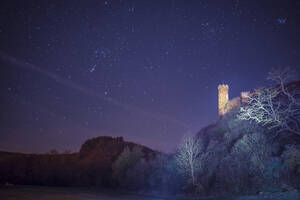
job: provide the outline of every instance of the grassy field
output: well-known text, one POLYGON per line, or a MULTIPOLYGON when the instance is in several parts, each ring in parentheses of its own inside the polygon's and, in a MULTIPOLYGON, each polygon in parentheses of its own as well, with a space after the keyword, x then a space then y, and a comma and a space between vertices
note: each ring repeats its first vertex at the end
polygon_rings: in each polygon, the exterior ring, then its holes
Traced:
POLYGON ((132 195, 116 193, 111 191, 100 191, 96 189, 90 188, 80 188, 72 187, 74 188, 54 187, 27 186, 12 186, 8 187, 0 187, 0 200, 198 200, 196 199, 203 200, 261 200, 300 200, 300 192, 295 192, 275 193, 256 196, 224 197, 203 197, 195 198, 171 197, 165 198, 161 197, 152 197, 140 195, 132 195))

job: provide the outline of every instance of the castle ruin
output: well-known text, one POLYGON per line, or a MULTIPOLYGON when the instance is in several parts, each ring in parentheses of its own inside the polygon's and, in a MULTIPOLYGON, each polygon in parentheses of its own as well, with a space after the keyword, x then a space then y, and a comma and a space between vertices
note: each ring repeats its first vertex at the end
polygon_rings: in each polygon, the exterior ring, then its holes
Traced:
POLYGON ((237 97, 233 99, 229 100, 229 94, 228 96, 229 86, 225 84, 220 84, 218 87, 218 108, 219 116, 222 116, 241 105, 241 103, 245 103, 249 100, 249 96, 250 92, 241 92, 241 97, 237 97))

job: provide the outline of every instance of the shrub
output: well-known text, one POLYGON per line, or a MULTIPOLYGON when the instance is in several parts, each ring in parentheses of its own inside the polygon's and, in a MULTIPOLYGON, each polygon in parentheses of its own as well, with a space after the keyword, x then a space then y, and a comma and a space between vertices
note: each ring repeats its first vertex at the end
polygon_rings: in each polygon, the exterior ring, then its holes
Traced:
POLYGON ((282 158, 284 163, 284 167, 286 168, 287 172, 287 174, 285 178, 286 179, 286 183, 294 186, 299 188, 300 184, 300 145, 287 145, 285 146, 285 150, 282 154, 282 158))
POLYGON ((129 150, 129 147, 125 147, 123 151, 119 156, 112 166, 113 174, 113 178, 118 186, 122 187, 126 187, 128 183, 129 179, 132 179, 132 177, 130 177, 130 173, 132 173, 134 172, 129 172, 129 170, 134 168, 143 156, 143 153, 141 148, 139 147, 134 147, 131 152, 130 148, 129 150))

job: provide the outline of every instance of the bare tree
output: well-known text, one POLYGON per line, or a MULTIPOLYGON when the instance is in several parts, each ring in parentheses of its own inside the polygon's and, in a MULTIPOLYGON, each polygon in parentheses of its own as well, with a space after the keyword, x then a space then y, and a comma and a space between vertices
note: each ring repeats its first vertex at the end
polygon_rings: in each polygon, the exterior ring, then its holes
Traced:
POLYGON ((292 88, 287 86, 287 82, 290 78, 293 72, 290 69, 286 68, 284 69, 273 69, 268 75, 267 79, 276 82, 277 85, 273 87, 264 88, 257 90, 253 93, 249 94, 247 97, 249 100, 245 106, 241 106, 240 111, 237 117, 240 120, 251 120, 268 127, 270 129, 277 129, 277 134, 273 137, 276 137, 279 133, 284 132, 288 132, 300 135, 300 106, 299 97, 297 97, 297 88, 292 88))
POLYGON ((193 186, 197 185, 196 184, 196 176, 200 169, 200 162, 198 157, 200 153, 200 145, 198 141, 199 140, 194 139, 191 137, 185 137, 179 147, 178 151, 176 155, 176 161, 178 165, 180 172, 191 179, 193 186))
POLYGON ((63 154, 72 154, 72 151, 68 149, 64 151, 63 154))
POLYGON ((49 154, 55 155, 60 153, 59 152, 59 151, 55 149, 51 149, 49 152, 49 154))

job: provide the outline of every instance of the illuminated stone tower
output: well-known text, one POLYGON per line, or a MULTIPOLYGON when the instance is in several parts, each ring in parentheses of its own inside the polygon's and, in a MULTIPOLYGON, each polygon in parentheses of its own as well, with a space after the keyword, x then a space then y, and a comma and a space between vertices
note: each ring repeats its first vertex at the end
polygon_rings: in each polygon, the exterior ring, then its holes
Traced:
POLYGON ((218 102, 219 116, 222 116, 227 113, 227 109, 226 109, 228 101, 229 101, 228 93, 228 89, 229 89, 228 85, 222 84, 221 83, 218 87, 218 102))

